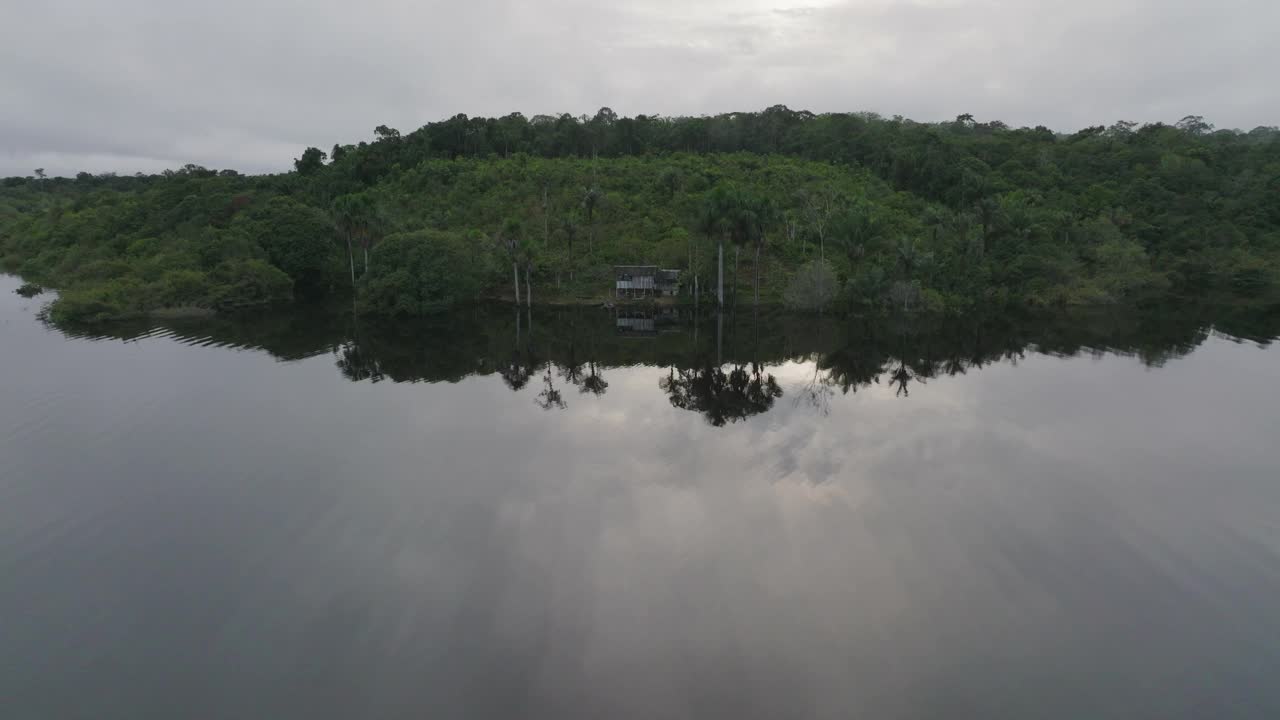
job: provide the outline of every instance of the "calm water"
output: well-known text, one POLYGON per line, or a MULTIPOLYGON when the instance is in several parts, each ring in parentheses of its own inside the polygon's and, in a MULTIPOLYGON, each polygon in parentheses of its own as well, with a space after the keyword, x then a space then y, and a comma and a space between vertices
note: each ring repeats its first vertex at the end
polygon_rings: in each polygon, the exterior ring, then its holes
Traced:
POLYGON ((0 278, 0 698, 5 718, 981 718, 1199 718, 1280 717, 1280 352, 1267 346, 1280 329, 1280 315, 1192 309, 956 322, 727 317, 616 317, 604 310, 474 310, 428 326, 364 327, 340 312, 289 312, 81 332, 44 326, 12 278, 0 278))

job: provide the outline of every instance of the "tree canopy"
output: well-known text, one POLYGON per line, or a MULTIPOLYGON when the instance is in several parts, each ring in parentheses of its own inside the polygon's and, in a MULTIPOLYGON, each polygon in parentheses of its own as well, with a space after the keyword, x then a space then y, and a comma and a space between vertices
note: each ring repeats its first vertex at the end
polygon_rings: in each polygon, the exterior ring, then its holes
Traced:
POLYGON ((358 293, 369 310, 424 311, 482 297, 511 298, 510 283, 539 286, 538 298, 599 299, 609 293, 612 264, 656 264, 683 270, 683 296, 691 301, 693 286, 711 300, 717 246, 746 251, 724 282, 767 304, 821 280, 821 290, 803 295, 866 310, 889 308, 966 312, 976 307, 1116 303, 1158 293, 1270 295, 1280 284, 1280 130, 1224 131, 1192 114, 1171 125, 1120 121, 1068 134, 958 116, 953 122, 923 123, 865 113, 815 114, 775 105, 760 112, 697 117, 620 116, 606 107, 593 115, 453 117, 404 133, 381 124, 370 141, 303 151, 291 173, 254 176, 191 165, 156 175, 5 178, 0 184, 0 266, 63 292, 62 310, 98 319, 176 305, 231 307, 288 297, 301 290, 358 293), (459 278, 438 276, 411 242, 437 249, 459 278), (421 273, 386 272, 390 259, 419 262, 421 273), (517 247, 503 246, 511 222, 521 229, 517 247), (389 295, 388 282, 410 284, 389 295))

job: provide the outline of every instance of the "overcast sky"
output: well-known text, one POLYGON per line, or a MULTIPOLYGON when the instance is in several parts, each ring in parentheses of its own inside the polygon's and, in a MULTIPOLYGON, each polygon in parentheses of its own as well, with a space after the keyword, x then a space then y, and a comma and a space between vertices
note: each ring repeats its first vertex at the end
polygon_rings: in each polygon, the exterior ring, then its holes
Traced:
POLYGON ((407 131, 454 114, 590 113, 607 104, 620 114, 709 114, 781 104, 817 112, 868 110, 930 122, 970 112, 979 118, 1066 130, 1123 119, 1172 121, 1197 113, 1223 128, 1279 124, 1280 0, 829 0, 337 0, 5 0, 0 3, 0 175, 29 174, 38 166, 52 173, 153 171, 190 163, 259 172, 286 169, 303 148, 366 140, 380 123, 407 131))

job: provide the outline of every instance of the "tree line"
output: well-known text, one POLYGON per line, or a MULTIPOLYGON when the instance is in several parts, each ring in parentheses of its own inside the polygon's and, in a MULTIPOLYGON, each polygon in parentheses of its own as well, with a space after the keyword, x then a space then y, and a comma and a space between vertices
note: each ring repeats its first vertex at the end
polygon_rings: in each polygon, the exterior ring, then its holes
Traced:
POLYGON ((1277 129, 1218 130, 1196 115, 1172 125, 1119 122, 1068 134, 959 117, 946 123, 922 123, 870 114, 813 114, 776 106, 761 112, 678 118, 618 116, 606 107, 592 116, 471 118, 461 115, 405 133, 379 125, 371 141, 303 151, 291 173, 255 176, 191 165, 154 176, 11 177, 0 182, 0 265, 63 292, 54 311, 82 319, 103 319, 180 305, 226 308, 348 292, 371 314, 419 315, 480 298, 509 298, 519 304, 546 301, 595 301, 607 296, 614 264, 656 264, 683 270, 682 298, 691 303, 784 302, 801 308, 924 309, 959 313, 1010 305, 1080 305, 1128 302, 1155 294, 1268 296, 1280 283, 1280 138, 1277 129))

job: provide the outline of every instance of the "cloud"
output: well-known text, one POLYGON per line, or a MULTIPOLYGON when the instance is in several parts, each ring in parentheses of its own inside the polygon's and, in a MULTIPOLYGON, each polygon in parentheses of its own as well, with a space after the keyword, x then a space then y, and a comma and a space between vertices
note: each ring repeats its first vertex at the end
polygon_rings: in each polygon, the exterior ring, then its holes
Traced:
POLYGON ((1118 119, 1174 121, 1188 113, 1203 114, 1223 128, 1275 124, 1280 105, 1266 72, 1280 61, 1268 30, 1280 25, 1280 5, 1268 0, 1227 0, 1213 5, 1187 0, 1081 0, 1071 3, 1000 0, 860 0, 788 3, 757 0, 643 0, 621 4, 582 0, 434 2, 371 0, 367 3, 228 0, 222 3, 145 0, 55 0, 8 5, 0 15, 0 175, 26 174, 39 165, 53 172, 155 170, 191 162, 250 171, 285 170, 304 147, 365 139, 379 123, 407 130, 455 114, 590 112, 605 104, 622 113, 696 114, 758 109, 778 103, 816 111, 872 111, 938 121, 966 112, 1019 125, 1043 124, 1066 130, 1118 119))

